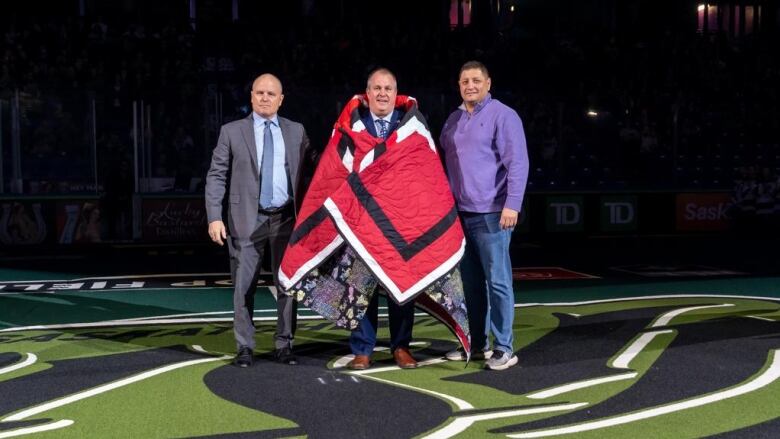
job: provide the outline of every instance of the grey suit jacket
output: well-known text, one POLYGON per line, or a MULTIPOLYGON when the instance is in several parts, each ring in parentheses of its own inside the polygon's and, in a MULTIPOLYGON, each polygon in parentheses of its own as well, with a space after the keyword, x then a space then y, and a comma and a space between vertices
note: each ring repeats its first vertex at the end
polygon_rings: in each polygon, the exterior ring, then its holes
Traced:
MULTIPOLYGON (((247 117, 222 126, 217 144, 213 152, 211 164, 206 178, 205 193, 206 210, 209 223, 218 220, 225 222, 228 234, 237 238, 249 238, 257 224, 260 177, 257 157, 252 114, 247 117), (224 217, 226 213, 227 222, 224 217)), ((301 187, 303 161, 306 160, 309 141, 303 125, 279 116, 279 124, 285 144, 286 156, 286 165, 293 193, 292 196, 296 213, 303 191, 301 187)))

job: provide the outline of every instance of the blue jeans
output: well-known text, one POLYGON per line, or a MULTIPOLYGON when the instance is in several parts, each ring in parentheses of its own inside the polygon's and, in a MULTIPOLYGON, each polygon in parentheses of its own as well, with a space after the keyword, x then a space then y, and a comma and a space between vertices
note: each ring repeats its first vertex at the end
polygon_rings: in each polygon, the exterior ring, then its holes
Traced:
POLYGON ((468 313, 472 347, 474 351, 489 349, 488 334, 492 332, 494 339, 494 348, 511 354, 513 350, 513 334, 514 300, 512 269, 509 251, 512 229, 501 229, 499 224, 501 213, 473 213, 461 212, 461 219, 466 237, 466 245, 464 257, 461 263, 461 270, 468 313))
MULTIPOLYGON (((412 330, 414 322, 414 302, 410 301, 404 305, 399 305, 392 299, 387 297, 389 320, 390 338, 390 348, 392 353, 398 347, 408 348, 412 338, 412 330)), ((371 355, 376 344, 377 339, 376 335, 378 324, 378 298, 379 294, 375 292, 365 314, 361 320, 359 327, 351 332, 349 341, 351 350, 354 355, 371 355)))

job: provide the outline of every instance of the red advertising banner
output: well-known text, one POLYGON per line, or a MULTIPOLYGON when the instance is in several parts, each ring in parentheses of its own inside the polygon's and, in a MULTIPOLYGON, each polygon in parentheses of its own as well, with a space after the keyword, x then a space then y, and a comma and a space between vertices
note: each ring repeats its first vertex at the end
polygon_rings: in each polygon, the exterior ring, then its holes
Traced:
POLYGON ((202 198, 161 198, 143 199, 142 204, 142 240, 149 242, 184 242, 201 241, 207 238, 207 225, 205 207, 202 198))
POLYGON ((729 228, 731 224, 731 219, 727 213, 731 204, 731 194, 727 193, 684 193, 677 195, 676 202, 676 225, 678 231, 714 231, 725 230, 729 228))
POLYGON ((599 277, 587 274, 570 270, 560 267, 522 267, 520 268, 513 268, 513 279, 518 280, 560 280, 583 279, 593 279, 599 277))

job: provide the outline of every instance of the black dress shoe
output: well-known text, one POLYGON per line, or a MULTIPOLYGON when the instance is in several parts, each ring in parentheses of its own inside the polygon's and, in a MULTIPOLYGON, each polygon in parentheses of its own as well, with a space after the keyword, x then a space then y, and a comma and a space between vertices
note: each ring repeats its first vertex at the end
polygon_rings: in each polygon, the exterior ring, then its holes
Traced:
POLYGON ((233 364, 238 367, 246 368, 252 365, 253 359, 253 351, 249 348, 245 347, 239 349, 238 353, 233 360, 233 364))
POLYGON ((295 365, 299 363, 295 355, 292 353, 290 348, 286 347, 275 350, 273 357, 276 362, 289 365, 295 365))

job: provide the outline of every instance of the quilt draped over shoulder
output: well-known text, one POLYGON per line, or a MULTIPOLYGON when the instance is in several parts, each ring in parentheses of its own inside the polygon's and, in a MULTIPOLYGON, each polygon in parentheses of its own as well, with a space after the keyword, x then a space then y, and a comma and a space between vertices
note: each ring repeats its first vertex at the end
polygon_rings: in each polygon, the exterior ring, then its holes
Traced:
POLYGON ((447 325, 469 353, 470 349, 465 303, 458 265, 464 251, 465 241, 454 200, 426 122, 412 97, 397 95, 395 107, 403 113, 397 127, 386 140, 373 136, 363 124, 360 114, 368 109, 365 95, 356 95, 347 103, 335 125, 332 136, 323 153, 305 198, 278 273, 279 282, 288 292, 325 317, 348 329, 356 328, 377 286, 382 286, 390 299, 402 304, 410 301, 447 325))

